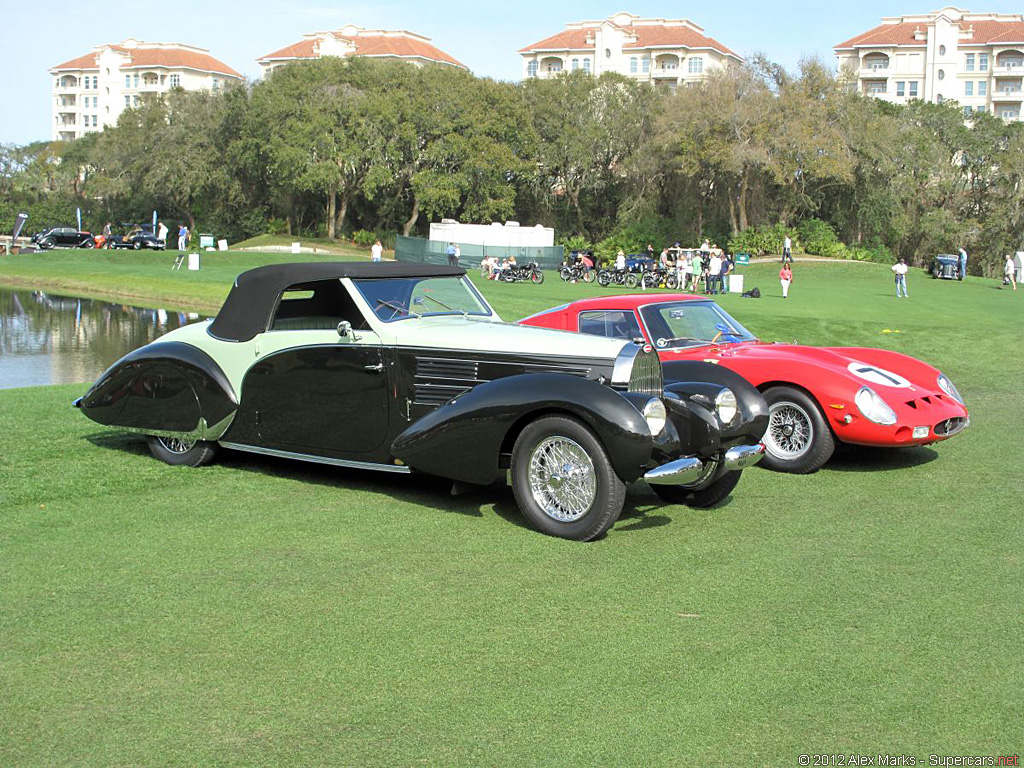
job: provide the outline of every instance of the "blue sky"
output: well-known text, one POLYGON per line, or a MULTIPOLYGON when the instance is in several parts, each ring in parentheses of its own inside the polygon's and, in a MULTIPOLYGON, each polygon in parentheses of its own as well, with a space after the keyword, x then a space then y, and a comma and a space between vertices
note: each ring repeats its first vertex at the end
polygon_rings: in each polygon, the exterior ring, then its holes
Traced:
MULTIPOLYGON (((349 22, 366 28, 405 29, 433 38, 434 44, 469 66, 475 74, 506 80, 519 80, 521 69, 517 49, 562 30, 566 22, 607 17, 620 10, 647 17, 688 18, 705 28, 706 33, 744 56, 760 51, 792 70, 803 56, 817 56, 834 65, 833 45, 877 25, 882 16, 926 12, 942 7, 939 3, 899 0, 864 0, 843 5, 802 0, 735 0, 707 5, 651 1, 544 2, 540 0, 385 0, 348 3, 325 0, 184 0, 171 4, 149 0, 92 0, 88 3, 55 0, 40 7, 20 0, 0 0, 0 18, 4 18, 3 55, 0 65, 0 142, 21 144, 50 137, 50 67, 89 52, 94 45, 118 42, 128 37, 157 42, 181 42, 211 49, 211 54, 252 79, 260 75, 255 58, 298 41, 304 33, 337 28, 349 22)), ((971 11, 1022 12, 1020 1, 990 0, 982 6, 967 6, 971 11)))

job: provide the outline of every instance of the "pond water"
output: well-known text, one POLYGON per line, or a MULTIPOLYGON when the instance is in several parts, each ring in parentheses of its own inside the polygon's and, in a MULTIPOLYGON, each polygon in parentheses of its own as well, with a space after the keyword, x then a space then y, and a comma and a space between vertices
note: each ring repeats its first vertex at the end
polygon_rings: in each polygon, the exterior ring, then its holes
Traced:
POLYGON ((135 307, 106 301, 59 296, 29 289, 12 289, 0 287, 0 389, 68 383, 92 383, 107 368, 125 354, 176 328, 201 319, 199 314, 135 307))

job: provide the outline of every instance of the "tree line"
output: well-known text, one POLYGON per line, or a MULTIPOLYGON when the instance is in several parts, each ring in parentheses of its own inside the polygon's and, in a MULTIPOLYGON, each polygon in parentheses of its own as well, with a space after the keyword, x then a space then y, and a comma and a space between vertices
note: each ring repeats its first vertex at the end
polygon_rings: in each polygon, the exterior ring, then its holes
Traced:
POLYGON ((596 78, 580 71, 517 83, 497 82, 444 66, 415 67, 392 60, 326 58, 279 68, 262 81, 213 92, 172 90, 122 114, 117 124, 74 141, 0 147, 0 226, 7 230, 17 210, 29 210, 31 227, 69 223, 80 206, 85 226, 98 229, 106 221, 145 221, 155 208, 171 225, 180 222, 236 240, 263 232, 336 238, 420 234, 441 217, 482 223, 511 219, 553 227, 566 246, 596 248, 600 256, 708 239, 735 251, 777 253, 787 233, 810 253, 924 265, 934 254, 968 248, 973 271, 998 275, 1004 253, 1024 248, 1024 124, 975 113, 967 118, 957 103, 893 105, 858 94, 819 60, 807 60, 792 74, 762 57, 712 74, 702 83, 670 92, 609 73, 596 78))

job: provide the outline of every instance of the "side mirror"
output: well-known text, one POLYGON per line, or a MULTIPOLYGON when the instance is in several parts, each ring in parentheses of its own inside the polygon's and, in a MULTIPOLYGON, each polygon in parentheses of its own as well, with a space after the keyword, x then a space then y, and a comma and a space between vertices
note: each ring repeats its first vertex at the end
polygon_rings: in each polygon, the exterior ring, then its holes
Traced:
POLYGON ((357 336, 354 332, 351 324, 349 321, 343 320, 338 323, 337 330, 339 337, 344 338, 351 337, 352 341, 358 341, 360 337, 357 336))

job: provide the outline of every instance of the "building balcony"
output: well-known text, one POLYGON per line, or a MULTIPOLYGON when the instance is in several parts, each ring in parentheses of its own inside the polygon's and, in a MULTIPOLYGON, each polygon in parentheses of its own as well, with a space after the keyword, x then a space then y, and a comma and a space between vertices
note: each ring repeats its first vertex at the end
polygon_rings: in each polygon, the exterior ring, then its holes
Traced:
POLYGON ((992 73, 996 76, 1008 76, 1021 77, 1024 73, 1024 65, 1018 64, 1012 64, 1008 65, 1000 65, 992 68, 992 73))
POLYGON ((886 77, 889 71, 888 65, 870 65, 859 68, 859 78, 871 78, 886 77))
POLYGON ((1022 90, 1018 88, 1019 89, 1005 89, 991 92, 991 100, 994 102, 1016 102, 1018 103, 1022 101, 1022 90))
POLYGON ((667 78, 672 79, 678 79, 681 73, 678 67, 656 67, 651 69, 651 74, 652 78, 659 79, 667 78))

